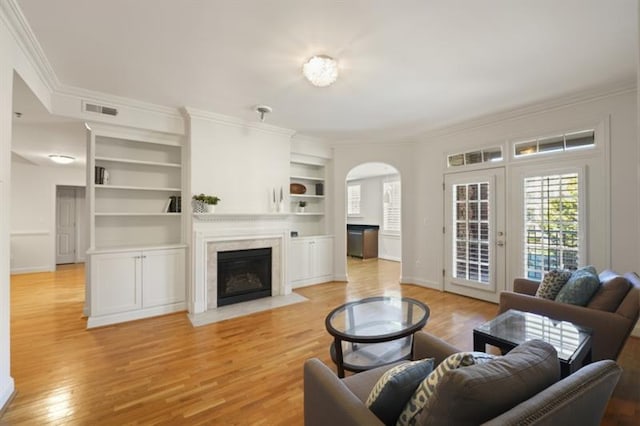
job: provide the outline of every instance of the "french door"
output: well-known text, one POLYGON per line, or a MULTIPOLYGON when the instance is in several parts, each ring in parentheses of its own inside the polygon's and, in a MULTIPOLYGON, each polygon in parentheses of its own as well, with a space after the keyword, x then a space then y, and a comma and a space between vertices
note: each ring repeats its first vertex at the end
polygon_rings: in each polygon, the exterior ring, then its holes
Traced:
POLYGON ((444 210, 445 257, 444 270, 444 290, 451 292, 493 302, 498 302, 500 291, 505 289, 506 242, 505 229, 505 173, 503 168, 481 170, 449 174, 445 175, 444 210))

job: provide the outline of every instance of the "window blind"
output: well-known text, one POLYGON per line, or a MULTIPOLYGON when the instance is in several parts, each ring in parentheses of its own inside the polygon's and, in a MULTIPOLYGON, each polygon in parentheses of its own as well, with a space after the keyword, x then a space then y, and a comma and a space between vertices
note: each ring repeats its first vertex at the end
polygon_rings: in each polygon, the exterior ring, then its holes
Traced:
POLYGON ((575 269, 578 265, 580 221, 579 202, 579 173, 567 173, 554 175, 530 177, 524 179, 524 236, 524 260, 526 276, 531 279, 541 279, 544 273, 553 269, 575 269))
POLYGON ((399 180, 386 182, 383 183, 383 232, 399 234, 401 229, 401 185, 399 180))
POLYGON ((361 205, 361 186, 358 184, 354 185, 349 185, 347 188, 347 215, 359 215, 361 212, 360 203, 361 205))

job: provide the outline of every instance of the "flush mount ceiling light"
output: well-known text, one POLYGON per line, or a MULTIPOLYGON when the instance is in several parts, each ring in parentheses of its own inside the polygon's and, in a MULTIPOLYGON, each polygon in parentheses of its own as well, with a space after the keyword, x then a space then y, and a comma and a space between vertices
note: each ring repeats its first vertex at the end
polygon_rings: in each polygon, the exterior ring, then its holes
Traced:
POLYGON ((70 156, 62 155, 52 154, 48 156, 50 160, 56 163, 61 164, 69 164, 75 161, 75 158, 70 156))
POLYGON ((326 55, 317 55, 311 57, 303 66, 303 74, 314 86, 321 87, 327 87, 336 81, 338 74, 338 65, 336 60, 326 55))

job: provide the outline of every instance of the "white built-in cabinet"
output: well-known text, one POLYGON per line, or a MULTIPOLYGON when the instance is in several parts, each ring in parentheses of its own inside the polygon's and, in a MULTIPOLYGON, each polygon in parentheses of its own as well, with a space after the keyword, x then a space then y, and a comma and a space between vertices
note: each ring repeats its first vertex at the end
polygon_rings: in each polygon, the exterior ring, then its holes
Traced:
POLYGON ((298 232, 300 236, 322 235, 326 234, 327 189, 325 160, 309 156, 293 155, 290 161, 290 191, 289 195, 292 230, 298 232), (301 201, 307 203, 304 208, 299 207, 301 201))
POLYGON ((169 201, 183 195, 183 169, 182 138, 176 135, 92 123, 87 125, 87 183, 90 248, 87 253, 87 286, 88 328, 178 311, 185 309, 185 265, 184 220, 181 211, 168 211, 169 201), (98 168, 106 170, 106 178, 101 181, 95 179, 98 168))
POLYGON ((290 246, 290 267, 289 271, 291 283, 293 288, 325 282, 333 280, 333 236, 314 236, 312 237, 302 237, 292 238, 290 246))

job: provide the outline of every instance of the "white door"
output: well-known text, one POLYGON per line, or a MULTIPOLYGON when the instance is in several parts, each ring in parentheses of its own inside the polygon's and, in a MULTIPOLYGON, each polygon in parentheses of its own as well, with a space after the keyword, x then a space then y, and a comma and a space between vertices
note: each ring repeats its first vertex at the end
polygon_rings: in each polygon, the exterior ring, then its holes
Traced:
POLYGON ((505 243, 505 208, 504 169, 498 168, 445 175, 445 227, 445 257, 444 290, 467 296, 494 302, 498 302, 500 291, 505 289, 505 258, 506 254, 505 243))
POLYGON ((316 277, 321 277, 333 275, 333 238, 319 238, 315 240, 312 254, 314 263, 313 268, 314 268, 313 275, 316 277))
POLYGON ((141 302, 142 270, 142 252, 123 252, 91 255, 91 270, 90 274, 91 292, 91 316, 97 316, 125 312, 139 309, 143 306, 141 302))
POLYGON ((290 258, 289 278, 292 283, 295 283, 306 279, 310 277, 310 267, 309 263, 310 257, 310 243, 305 239, 292 239, 290 246, 290 258))
POLYGON ((57 188, 56 203, 56 264, 74 263, 76 258, 76 198, 75 189, 71 188, 57 188))

